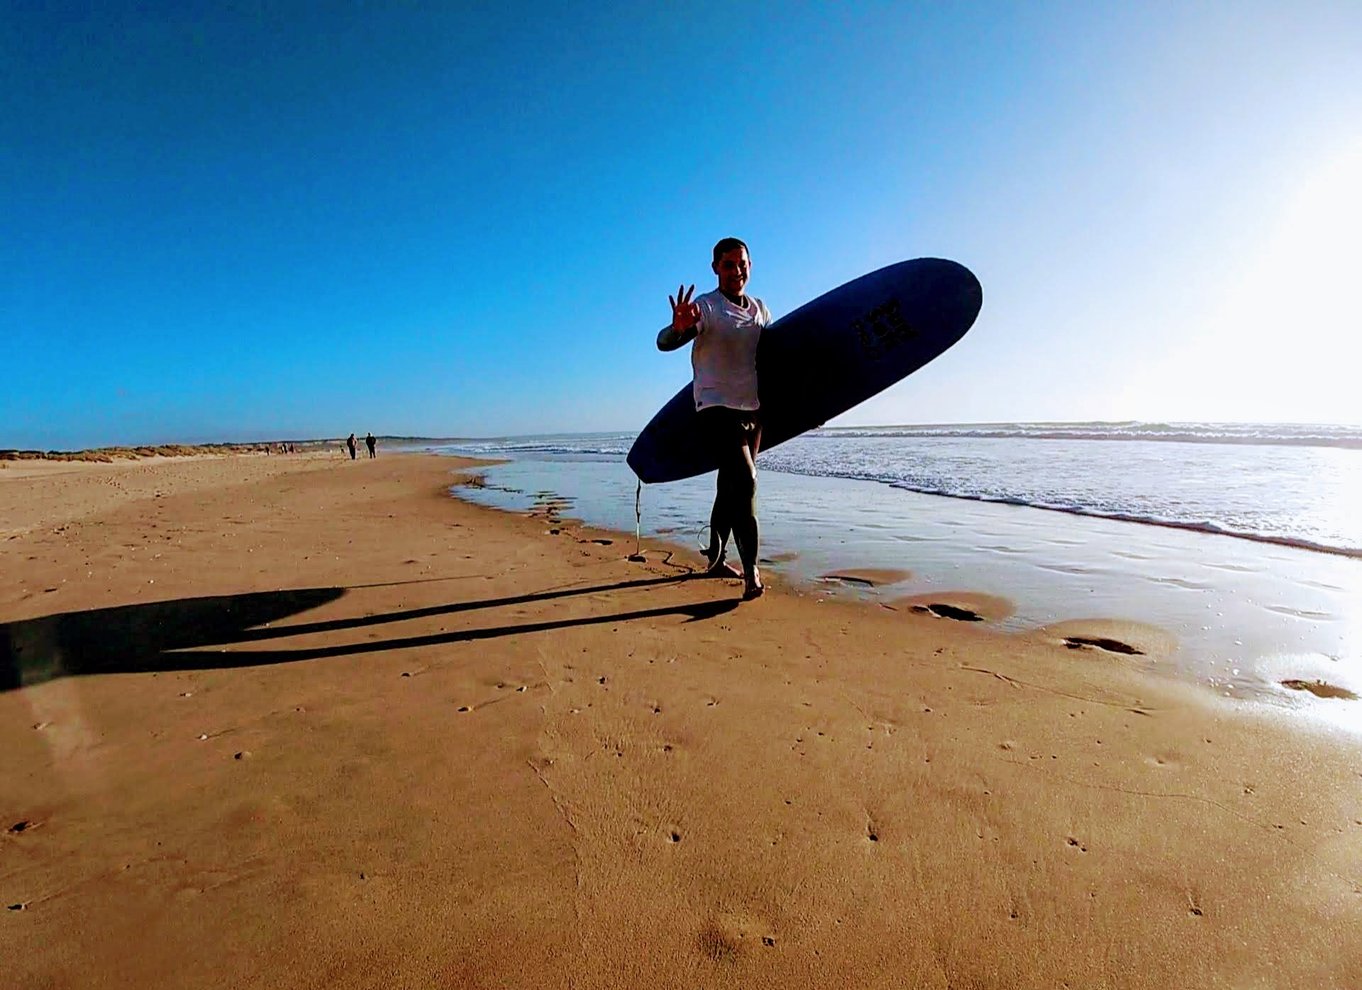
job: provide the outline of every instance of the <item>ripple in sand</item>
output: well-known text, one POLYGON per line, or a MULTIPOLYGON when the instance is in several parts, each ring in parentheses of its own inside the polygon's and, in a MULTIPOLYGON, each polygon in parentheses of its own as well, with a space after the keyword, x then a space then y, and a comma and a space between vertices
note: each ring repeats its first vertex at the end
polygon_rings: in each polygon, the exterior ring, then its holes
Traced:
POLYGON ((1358 700, 1357 694, 1343 687, 1320 680, 1287 679, 1280 682, 1282 686, 1292 690, 1308 692, 1320 698, 1351 700, 1358 700))
POLYGON ((1171 585, 1188 590, 1197 591, 1208 591, 1213 590, 1212 586, 1197 582, 1175 577, 1162 577, 1154 576, 1146 579, 1155 583, 1171 585))
POLYGON ((1263 605, 1266 610, 1279 614, 1295 618, 1319 620, 1325 620, 1337 618, 1332 613, 1293 608, 1288 606, 1272 605, 1263 605))
POLYGON ((1307 580, 1303 580, 1299 582, 1303 585, 1326 591, 1342 592, 1346 589, 1337 585, 1319 581, 1307 580))
POLYGON ((1203 562, 1203 566, 1212 569, 1231 572, 1242 573, 1257 573, 1258 569, 1250 566, 1227 563, 1203 562))
POLYGON ((1038 563, 1036 566, 1041 569, 1058 573, 1081 576, 1085 576, 1095 573, 1101 573, 1097 569, 1080 565, 1038 563))

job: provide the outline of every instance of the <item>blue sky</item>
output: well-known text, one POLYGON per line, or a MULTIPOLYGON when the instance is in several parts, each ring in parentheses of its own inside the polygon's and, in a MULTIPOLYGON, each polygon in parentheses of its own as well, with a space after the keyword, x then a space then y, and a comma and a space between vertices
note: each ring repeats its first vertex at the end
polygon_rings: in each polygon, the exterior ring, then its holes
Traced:
POLYGON ((284 4, 232 11, 217 3, 63 5, 7 3, 0 48, 0 332, 8 369, 0 399, 0 447, 69 448, 102 444, 375 434, 474 435, 638 428, 690 375, 686 357, 653 348, 678 281, 712 287, 708 250, 721 235, 740 235, 753 248, 752 286, 777 316, 854 276, 907 257, 948 256, 973 268, 986 290, 976 329, 940 360, 840 420, 855 423, 1126 419, 1362 422, 1357 284, 1362 260, 1362 4, 1244 3, 544 5, 284 4))

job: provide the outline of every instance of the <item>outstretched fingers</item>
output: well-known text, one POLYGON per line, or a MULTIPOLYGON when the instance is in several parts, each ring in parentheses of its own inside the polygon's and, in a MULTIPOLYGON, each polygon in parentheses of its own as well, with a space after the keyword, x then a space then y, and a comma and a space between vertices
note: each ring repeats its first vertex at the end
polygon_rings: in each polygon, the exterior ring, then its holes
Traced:
POLYGON ((673 313, 673 323, 678 329, 683 325, 693 325, 699 319, 698 305, 691 300, 696 285, 692 284, 688 289, 684 283, 678 287, 676 296, 669 295, 668 299, 673 313))

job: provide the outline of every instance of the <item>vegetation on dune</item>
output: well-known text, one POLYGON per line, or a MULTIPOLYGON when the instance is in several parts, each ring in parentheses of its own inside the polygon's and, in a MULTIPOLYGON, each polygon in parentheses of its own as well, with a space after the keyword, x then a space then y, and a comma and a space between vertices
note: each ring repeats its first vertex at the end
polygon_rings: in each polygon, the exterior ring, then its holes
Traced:
MULTIPOLYGON (((180 457, 213 455, 264 454, 278 450, 280 441, 269 442, 204 444, 169 444, 146 446, 120 446, 71 451, 49 451, 0 449, 0 461, 24 461, 35 460, 93 462, 111 463, 117 461, 161 457, 180 457)), ((337 441, 285 441, 292 444, 295 452, 308 452, 333 446, 337 441)))

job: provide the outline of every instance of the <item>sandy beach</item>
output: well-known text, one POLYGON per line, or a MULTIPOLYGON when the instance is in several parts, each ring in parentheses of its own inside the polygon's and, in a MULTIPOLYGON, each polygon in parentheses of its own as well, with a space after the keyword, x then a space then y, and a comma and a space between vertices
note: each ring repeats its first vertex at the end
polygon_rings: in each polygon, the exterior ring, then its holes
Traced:
POLYGON ((1122 631, 1124 616, 1021 633, 996 627, 1007 603, 969 593, 893 607, 801 593, 776 581, 761 601, 739 605, 740 583, 691 578, 696 555, 650 541, 640 563, 631 536, 466 504, 447 495, 457 459, 384 453, 371 462, 321 454, 25 466, 0 472, 0 985, 20 987, 1362 987, 1362 756, 1357 739, 1218 704, 1208 692, 1149 674, 1161 637, 1122 631))

